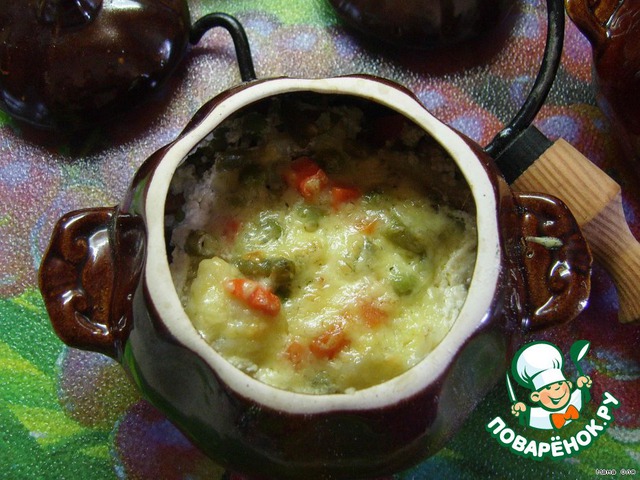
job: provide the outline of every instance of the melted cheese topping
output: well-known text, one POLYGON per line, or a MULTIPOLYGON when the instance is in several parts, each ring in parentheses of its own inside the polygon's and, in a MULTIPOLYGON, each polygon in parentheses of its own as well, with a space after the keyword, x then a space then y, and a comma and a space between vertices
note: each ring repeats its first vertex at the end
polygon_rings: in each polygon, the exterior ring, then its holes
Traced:
POLYGON ((314 394, 343 393, 372 386, 399 375, 426 357, 448 332, 464 302, 475 262, 476 244, 474 216, 435 201, 429 196, 419 164, 405 146, 419 142, 422 134, 406 126, 398 148, 386 146, 349 156, 350 141, 357 136, 362 118, 356 109, 342 109, 333 122, 320 118, 314 122, 327 122, 332 149, 328 154, 318 146, 328 139, 315 137, 299 154, 299 141, 278 129, 279 122, 269 119, 263 131, 270 141, 229 153, 228 148, 204 174, 197 165, 208 157, 196 150, 196 162, 188 162, 175 177, 172 193, 185 199, 172 233, 172 274, 188 316, 206 341, 232 364, 260 381, 287 390, 314 394), (415 165, 416 175, 407 174, 407 165, 415 165))

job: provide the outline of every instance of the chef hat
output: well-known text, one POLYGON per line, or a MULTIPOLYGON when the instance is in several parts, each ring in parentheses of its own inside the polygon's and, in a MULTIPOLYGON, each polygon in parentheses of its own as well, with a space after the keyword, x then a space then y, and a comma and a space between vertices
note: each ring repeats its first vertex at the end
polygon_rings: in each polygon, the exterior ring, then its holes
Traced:
POLYGON ((563 357, 561 352, 555 345, 545 342, 538 342, 529 344, 519 350, 514 357, 512 365, 512 372, 517 381, 523 386, 532 390, 537 391, 546 386, 558 382, 567 381, 562 371, 563 363, 563 357))

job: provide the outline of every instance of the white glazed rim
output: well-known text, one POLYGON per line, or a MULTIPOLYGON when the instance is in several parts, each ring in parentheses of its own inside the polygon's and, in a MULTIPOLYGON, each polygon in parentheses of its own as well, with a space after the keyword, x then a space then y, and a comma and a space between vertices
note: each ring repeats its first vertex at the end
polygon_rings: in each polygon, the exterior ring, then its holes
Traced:
POLYGON ((453 357, 483 321, 491 308, 498 282, 501 251, 499 242, 496 197, 493 185, 477 156, 467 143, 452 129, 435 118, 411 95, 387 82, 364 77, 339 77, 323 79, 304 79, 278 78, 251 85, 222 100, 198 125, 183 136, 168 150, 159 164, 148 186, 146 209, 148 236, 148 245, 145 275, 150 298, 171 334, 179 341, 205 360, 228 386, 239 394, 273 409, 298 413, 310 413, 335 410, 361 410, 392 404, 415 394, 430 384, 443 373, 453 357), (416 123, 435 138, 456 161, 475 198, 478 233, 478 250, 475 268, 467 297, 459 315, 446 336, 428 356, 408 371, 384 383, 351 393, 322 395, 311 395, 290 392, 267 385, 245 374, 233 366, 209 346, 192 325, 183 308, 173 285, 166 250, 164 231, 164 207, 170 183, 175 171, 189 152, 221 122, 239 109, 264 98, 290 92, 310 92, 347 95, 368 99, 397 111, 416 123))

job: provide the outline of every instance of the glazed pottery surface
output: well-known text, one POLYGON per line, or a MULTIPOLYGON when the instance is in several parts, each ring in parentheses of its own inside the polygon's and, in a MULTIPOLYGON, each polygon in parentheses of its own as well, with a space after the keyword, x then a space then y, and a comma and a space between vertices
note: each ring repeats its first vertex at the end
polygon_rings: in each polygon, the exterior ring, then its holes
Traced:
POLYGON ((597 2, 585 0, 565 0, 567 12, 572 20, 591 43, 593 50, 593 77, 598 103, 611 122, 624 147, 626 147, 630 157, 640 161, 640 3, 632 0, 605 0, 597 2))
POLYGON ((114 0, 110 1, 92 0, 80 2, 72 0, 31 0, 24 2, 0 1, 0 108, 15 118, 30 125, 49 130, 79 130, 104 121, 157 93, 177 66, 188 46, 190 22, 188 4, 182 0, 114 0))
POLYGON ((550 196, 512 192, 481 148, 428 113, 412 93, 386 80, 364 76, 308 80, 283 78, 253 81, 224 92, 205 105, 176 140, 153 154, 141 167, 121 205, 73 212, 60 219, 40 269, 40 286, 57 335, 71 346, 102 352, 120 361, 144 396, 159 408, 208 455, 233 470, 269 478, 350 478, 378 476, 405 469, 441 449, 492 386, 502 378, 513 350, 524 331, 570 320, 584 308, 589 294, 591 255, 576 223, 565 204, 550 196), (387 382, 348 394, 314 395, 297 394, 270 387, 237 370, 209 346, 191 324, 173 287, 165 238, 164 207, 173 173, 197 144, 230 115, 265 98, 299 92, 357 97, 379 104, 403 114, 435 138, 457 163, 472 192, 477 219, 478 257, 466 301, 454 325, 435 350, 413 368, 387 382))
POLYGON ((515 2, 511 0, 408 0, 401 2, 390 0, 328 0, 340 17, 350 26, 368 36, 387 43, 410 48, 431 48, 454 44, 481 36, 499 25, 515 2))

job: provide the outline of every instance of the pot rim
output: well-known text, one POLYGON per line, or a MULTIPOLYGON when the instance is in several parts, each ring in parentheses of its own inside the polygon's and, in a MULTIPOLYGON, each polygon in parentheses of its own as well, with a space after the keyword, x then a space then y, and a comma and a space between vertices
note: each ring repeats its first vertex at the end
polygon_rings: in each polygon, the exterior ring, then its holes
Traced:
POLYGON ((167 150, 148 183, 145 207, 148 237, 145 271, 145 280, 149 296, 168 331, 180 342, 206 361, 228 387, 242 396, 268 408, 295 413, 310 413, 340 410, 360 410, 394 404, 416 394, 439 378, 450 364, 453 357, 475 330, 489 319, 498 286, 502 262, 495 187, 477 155, 461 135, 431 115, 416 99, 400 86, 389 81, 372 77, 348 76, 317 79, 276 78, 249 84, 223 99, 195 126, 181 135, 167 150), (420 362, 402 374, 378 385, 348 393, 316 395, 286 391, 263 383, 236 368, 212 348, 196 330, 184 310, 174 286, 166 252, 164 216, 165 202, 174 173, 191 151, 219 124, 241 108, 275 95, 294 92, 310 92, 360 97, 391 108, 414 122, 435 138, 456 161, 472 192, 475 201, 478 243, 476 261, 468 293, 459 315, 441 342, 420 362))

